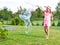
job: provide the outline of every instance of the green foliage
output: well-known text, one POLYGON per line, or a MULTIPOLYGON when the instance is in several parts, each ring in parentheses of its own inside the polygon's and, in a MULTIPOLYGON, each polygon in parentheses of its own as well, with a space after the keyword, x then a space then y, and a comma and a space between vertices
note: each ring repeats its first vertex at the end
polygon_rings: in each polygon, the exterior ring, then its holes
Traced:
POLYGON ((21 19, 17 18, 16 18, 12 20, 11 24, 14 25, 19 25, 20 23, 21 26, 25 24, 24 23, 21 19))
POLYGON ((18 20, 20 19, 16 18, 12 20, 11 24, 14 25, 18 25, 20 21, 18 20))
POLYGON ((42 22, 42 27, 44 24, 44 22, 42 22))
POLYGON ((12 11, 8 10, 5 6, 4 8, 0 10, 0 20, 2 18, 4 20, 9 20, 7 19, 12 18, 13 14, 12 15, 12 11))
POLYGON ((19 19, 17 18, 15 18, 15 24, 18 25, 19 23, 19 19))
POLYGON ((43 17, 43 13, 41 9, 39 8, 36 9, 37 15, 38 18, 42 18, 43 17))
POLYGON ((43 13, 41 9, 39 8, 38 8, 34 11, 32 11, 32 15, 31 20, 40 20, 40 18, 43 18, 43 13))
POLYGON ((60 21, 59 19, 57 26, 60 26, 60 21))
POLYGON ((55 23, 53 21, 52 26, 55 26, 55 23))
POLYGON ((56 16, 59 20, 60 18, 60 2, 59 2, 56 8, 55 18, 56 16))
POLYGON ((35 26, 34 22, 33 24, 32 22, 32 26, 35 26))
POLYGON ((2 22, 0 22, 0 25, 2 25, 2 22))
POLYGON ((11 22, 11 25, 15 25, 15 21, 14 18, 11 22))
POLYGON ((6 29, 1 29, 0 27, 0 38, 3 39, 7 38, 8 32, 8 30, 6 29))
POLYGON ((38 24, 37 22, 36 26, 40 26, 39 22, 38 24))
POLYGON ((1 23, 4 24, 4 20, 2 19, 1 18, 1 23))
POLYGON ((24 24, 24 20, 23 22, 20 18, 20 25, 23 26, 24 24))

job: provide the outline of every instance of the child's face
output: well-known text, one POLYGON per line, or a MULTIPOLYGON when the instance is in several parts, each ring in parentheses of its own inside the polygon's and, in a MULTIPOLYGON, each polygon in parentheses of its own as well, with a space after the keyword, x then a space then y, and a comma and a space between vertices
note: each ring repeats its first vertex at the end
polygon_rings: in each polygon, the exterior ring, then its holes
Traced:
POLYGON ((51 12, 51 8, 50 10, 48 7, 46 8, 47 12, 51 12))
POLYGON ((48 8, 48 12, 51 12, 51 9, 48 8))

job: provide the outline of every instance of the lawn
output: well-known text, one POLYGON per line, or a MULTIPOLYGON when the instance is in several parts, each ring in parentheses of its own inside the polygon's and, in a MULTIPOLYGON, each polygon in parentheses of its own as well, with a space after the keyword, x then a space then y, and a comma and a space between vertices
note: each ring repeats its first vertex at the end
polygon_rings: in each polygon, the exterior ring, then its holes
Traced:
POLYGON ((9 30, 8 33, 8 37, 4 40, 0 40, 0 45, 60 45, 60 27, 54 26, 56 27, 51 27, 50 30, 50 36, 48 40, 46 40, 45 35, 43 28, 43 26, 32 26, 31 28, 31 32, 27 35, 25 32, 26 29, 22 26, 16 26, 16 30, 9 30))

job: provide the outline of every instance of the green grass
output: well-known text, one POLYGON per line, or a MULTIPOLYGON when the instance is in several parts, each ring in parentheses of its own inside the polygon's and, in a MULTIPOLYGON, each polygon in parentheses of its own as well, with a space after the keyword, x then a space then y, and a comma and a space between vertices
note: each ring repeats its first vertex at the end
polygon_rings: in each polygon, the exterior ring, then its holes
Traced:
POLYGON ((46 40, 44 31, 43 26, 32 26, 31 28, 31 32, 27 35, 25 34, 25 30, 23 26, 16 26, 16 30, 10 30, 8 33, 8 38, 7 38, 4 40, 0 40, 0 45, 60 45, 60 27, 51 27, 50 30, 50 36, 48 40, 46 40))

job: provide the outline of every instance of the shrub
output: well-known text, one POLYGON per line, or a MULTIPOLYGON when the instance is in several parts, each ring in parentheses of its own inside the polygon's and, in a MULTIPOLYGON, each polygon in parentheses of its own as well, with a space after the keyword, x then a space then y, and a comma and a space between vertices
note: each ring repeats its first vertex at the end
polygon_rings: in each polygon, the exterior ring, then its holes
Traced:
POLYGON ((39 26, 39 23, 37 23, 36 26, 39 26))
POLYGON ((20 19, 16 18, 12 20, 11 23, 13 25, 18 25, 20 21, 18 20, 20 19))
POLYGON ((15 20, 15 24, 18 25, 20 21, 19 20, 18 18, 13 19, 15 20))
POLYGON ((23 26, 24 24, 24 20, 23 22, 20 18, 20 25, 23 26))
POLYGON ((55 23, 53 21, 52 26, 55 26, 55 23))
POLYGON ((1 18, 1 23, 4 24, 3 18, 2 20, 1 18))
POLYGON ((44 24, 44 22, 42 22, 42 27, 44 24))
POLYGON ((32 26, 34 26, 34 23, 32 23, 32 26))
POLYGON ((1 25, 2 25, 1 21, 0 24, 1 25))
POLYGON ((11 25, 15 25, 15 20, 12 20, 11 23, 11 25))
POLYGON ((16 18, 11 21, 11 25, 20 25, 18 24, 23 25, 24 25, 24 23, 21 19, 17 18, 16 18))
POLYGON ((59 19, 57 26, 60 26, 60 21, 59 19))
POLYGON ((4 39, 7 38, 8 32, 8 30, 6 29, 1 29, 0 27, 0 39, 4 39))

